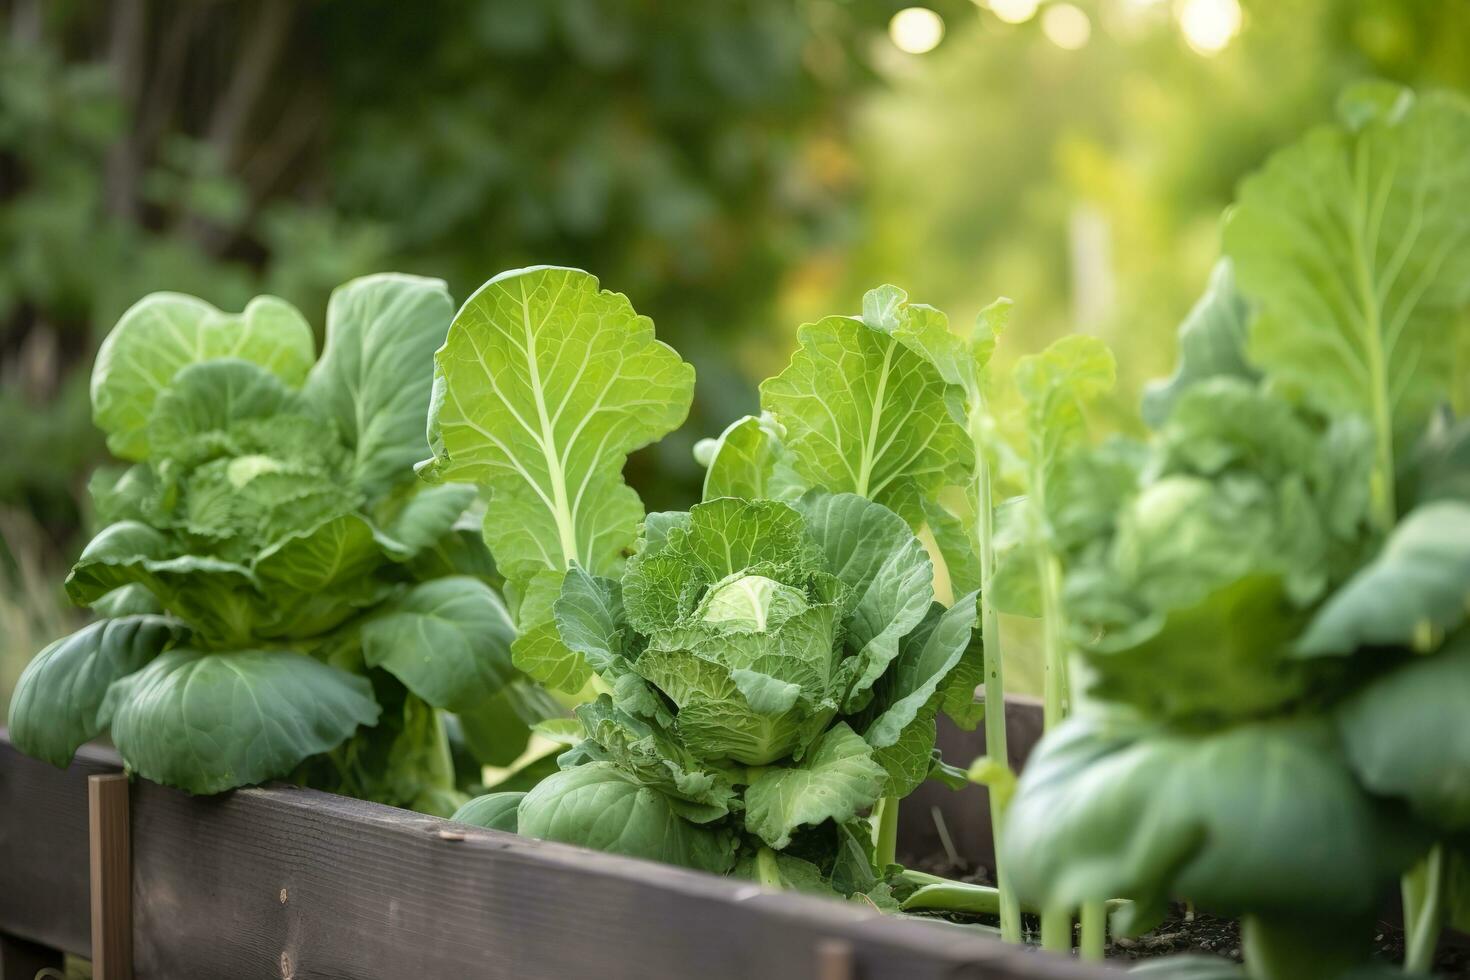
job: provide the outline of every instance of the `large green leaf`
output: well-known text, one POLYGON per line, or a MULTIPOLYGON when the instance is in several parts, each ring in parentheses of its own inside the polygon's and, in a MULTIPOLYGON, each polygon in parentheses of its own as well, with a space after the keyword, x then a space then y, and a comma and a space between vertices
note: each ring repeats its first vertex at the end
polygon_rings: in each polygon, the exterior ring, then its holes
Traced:
POLYGON ((1107 636, 1081 646, 1092 677, 1086 691, 1090 696, 1134 705, 1156 718, 1202 721, 1258 716, 1290 703, 1311 689, 1315 673, 1292 656, 1292 645, 1304 617, 1289 601, 1277 576, 1252 575, 1240 579, 1206 595, 1200 601, 1168 610, 1141 638, 1112 642, 1107 636))
POLYGON ((331 749, 346 740, 360 725, 373 725, 380 715, 368 681, 293 651, 243 650, 216 654, 178 647, 159 656, 142 669, 115 682, 108 691, 101 714, 110 724, 113 741, 130 769, 151 780, 203 795, 283 776, 306 757, 331 749))
POLYGON ((1378 107, 1351 120, 1354 126, 1320 128, 1272 157, 1264 168, 1243 183, 1225 229, 1225 251, 1233 259, 1242 290, 1259 306, 1250 328, 1248 354, 1272 379, 1299 390, 1326 413, 1354 413, 1372 421, 1376 439, 1377 501, 1380 524, 1390 522, 1396 441, 1416 437, 1432 409, 1449 396, 1456 359, 1448 355, 1470 324, 1461 314, 1470 295, 1470 215, 1461 204, 1470 196, 1470 105, 1457 93, 1386 100, 1349 99, 1352 105, 1378 107))
POLYGON ((485 532, 499 566, 512 578, 523 578, 539 568, 565 569, 573 560, 595 575, 616 573, 624 550, 632 547, 642 510, 636 495, 621 479, 626 454, 659 438, 683 422, 692 397, 693 371, 671 348, 655 340, 651 321, 637 315, 624 295, 599 290, 596 278, 578 270, 540 267, 503 273, 480 288, 457 314, 444 346, 435 356, 434 395, 429 416, 429 436, 434 458, 424 471, 430 479, 477 483, 491 489, 485 532))
POLYGON ((889 505, 915 527, 924 522, 919 500, 943 484, 963 477, 968 469, 969 442, 962 426, 953 418, 946 401, 948 385, 933 364, 896 337, 857 319, 833 316, 799 328, 799 347, 785 371, 761 384, 762 407, 786 429, 786 445, 799 475, 811 485, 833 492, 851 492, 889 505))
POLYGON ((1247 336, 1248 308, 1236 285, 1232 265, 1228 259, 1220 259, 1212 272, 1205 292, 1188 313, 1178 330, 1178 363, 1172 375, 1167 379, 1151 383, 1143 393, 1142 416, 1151 427, 1158 428, 1164 424, 1178 399, 1186 391, 1203 380, 1221 376, 1255 379, 1257 373, 1244 358, 1247 336))
POLYGON ((386 561, 372 524, 357 514, 345 514, 284 538, 262 551, 253 564, 253 571, 263 588, 308 593, 327 591, 360 579, 386 561))
POLYGON ((421 583, 375 610, 361 625, 363 651, 367 664, 388 670, 430 705, 463 713, 475 712, 497 696, 516 676, 509 651, 516 632, 507 610, 495 592, 477 578, 454 576, 421 583))
POLYGON ((1153 909, 1176 897, 1225 914, 1290 914, 1330 907, 1346 917, 1375 911, 1380 890, 1419 855, 1424 838, 1358 787, 1342 756, 1330 721, 1319 717, 1250 723, 1201 734, 1175 733, 1119 719, 1080 715, 1047 735, 1026 766, 1008 814, 1003 851, 1021 902, 1040 907, 1074 907, 1088 901, 1127 897, 1153 909))
POLYGON ((452 814, 451 820, 483 828, 513 833, 518 832, 518 810, 521 802, 527 794, 523 792, 498 792, 481 796, 471 800, 452 814))
POLYGON ((159 392, 153 404, 146 430, 150 454, 153 458, 176 456, 192 449, 201 437, 224 432, 238 420, 267 417, 294 408, 294 394, 279 377, 262 366, 243 360, 230 358, 187 365, 177 371, 168 387, 159 392))
MULTIPOLYGON (((1014 372, 1016 387, 1024 402, 1028 451, 1033 474, 1049 476, 1066 455, 1085 441, 1085 409, 1088 404, 1111 389, 1116 377, 1116 362, 1106 346, 1098 338, 1081 335, 1069 335, 1054 342, 1042 352, 1019 359, 1014 372)), ((1027 490, 1033 495, 1039 494, 1042 488, 1032 485, 1027 490)), ((1033 477, 1031 484, 1040 482, 1033 477)))
POLYGON ((1470 637, 1461 636, 1443 652, 1413 660, 1364 686, 1339 705, 1337 715, 1340 733, 1351 765, 1364 785, 1374 793, 1406 799, 1421 818, 1445 830, 1463 832, 1470 829, 1470 675, 1470 637))
MULTIPOLYGON (((392 515, 379 537, 380 542, 395 559, 408 560, 437 545, 454 529, 476 497, 475 487, 461 484, 443 484, 418 488, 392 515)), ((494 569, 492 563, 486 567, 494 569)))
POLYGON ((66 581, 67 593, 83 606, 123 586, 139 583, 155 595, 166 611, 186 621, 194 630, 219 643, 248 639, 260 615, 261 598, 255 577, 245 566, 204 556, 171 557, 168 537, 138 522, 119 522, 104 529, 87 545, 66 581))
POLYGON ((782 443, 781 425, 770 415, 754 416, 747 415, 730 424, 716 440, 707 441, 709 455, 703 489, 703 500, 711 500, 721 497, 738 497, 748 499, 794 500, 806 490, 806 484, 796 472, 790 455, 782 443))
POLYGON ((1363 646, 1410 646, 1423 650, 1431 649, 1465 620, 1470 608, 1470 502, 1444 500, 1419 506, 1399 523, 1375 560, 1356 574, 1321 607, 1297 645, 1304 656, 1349 654, 1363 646))
POLYGON ((621 587, 616 581, 590 576, 579 567, 573 567, 567 574, 554 607, 554 616, 559 637, 568 649, 582 656, 593 669, 600 673, 610 668, 624 653, 628 629, 622 603, 621 587))
POLYGON ((933 567, 921 543, 899 516, 879 504, 854 494, 828 494, 812 491, 795 504, 806 520, 808 531, 826 557, 828 570, 848 587, 845 623, 848 646, 859 660, 849 701, 867 692, 898 654, 900 640, 922 621, 933 599, 933 567))
POLYGON ((930 702, 970 647, 977 617, 978 595, 971 592, 946 609, 934 603, 922 623, 902 640, 899 655, 874 688, 873 720, 863 730, 864 739, 876 749, 892 745, 930 702))
POLYGON ((16 684, 9 710, 9 735, 13 744, 25 753, 63 768, 69 764, 79 746, 100 734, 106 727, 98 716, 106 693, 112 682, 143 667, 162 650, 185 635, 180 623, 162 616, 138 615, 97 621, 47 646, 29 663, 16 684))
POLYGON ((678 815, 667 796, 641 784, 636 778, 609 762, 594 762, 549 776, 528 793, 518 808, 518 829, 521 834, 723 874, 733 865, 737 840, 728 830, 700 827, 678 815))
POLYGON ((386 272, 356 279, 335 289, 328 304, 324 351, 304 385, 305 396, 334 421, 354 453, 353 483, 373 498, 409 478, 410 468, 425 455, 424 417, 429 405, 434 351, 444 342, 453 311, 452 301, 442 280, 386 272))
POLYGON ((171 293, 153 293, 128 309, 101 345, 92 375, 91 388, 94 421, 108 436, 109 449, 119 457, 140 461, 150 454, 148 423, 156 399, 184 366, 218 358, 239 358, 265 367, 290 386, 301 385, 313 360, 316 347, 311 329, 296 309, 283 301, 266 295, 253 299, 241 314, 225 314, 195 297, 171 293))
POLYGON ((768 768, 757 775, 746 791, 746 828, 777 850, 787 847, 796 828, 807 825, 816 825, 830 819, 842 824, 877 801, 885 783, 886 772, 873 758, 872 748, 846 724, 839 722, 824 733, 798 764, 768 768))

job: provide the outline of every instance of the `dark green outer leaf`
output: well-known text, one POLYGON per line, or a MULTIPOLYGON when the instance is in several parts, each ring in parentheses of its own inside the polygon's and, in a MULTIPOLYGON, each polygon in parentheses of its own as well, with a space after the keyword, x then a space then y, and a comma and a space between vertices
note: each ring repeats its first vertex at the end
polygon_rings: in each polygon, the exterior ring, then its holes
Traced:
POLYGON ((79 746, 102 733, 106 726, 98 715, 111 682, 139 670, 168 645, 181 639, 186 632, 178 621, 152 614, 97 621, 45 647, 29 664, 18 680, 9 710, 9 733, 12 743, 23 752, 62 768, 69 764, 79 746))
POLYGON ((1461 636, 1439 654, 1413 660, 1368 684, 1343 702, 1337 710, 1338 725, 1350 764, 1364 785, 1373 793, 1405 799, 1420 818, 1447 831, 1470 831, 1470 637, 1461 636))
POLYGON ((382 667, 399 678, 410 690, 434 706, 460 712, 475 712, 496 696, 517 676, 511 661, 511 644, 517 633, 500 598, 480 580, 462 575, 418 584, 385 605, 361 625, 364 656, 369 666, 382 667))
POLYGON ((1317 613, 1296 647, 1302 656, 1344 655, 1364 646, 1398 646, 1431 649, 1448 633, 1464 622, 1470 610, 1470 502, 1444 500, 1420 506, 1399 523, 1376 559, 1340 588, 1317 613))
POLYGON ((450 820, 488 829, 514 833, 518 832, 518 807, 527 794, 523 792, 499 792, 481 796, 471 800, 454 812, 450 820))
POLYGON ((1378 892, 1417 857, 1427 843, 1419 828, 1361 790, 1341 755, 1330 720, 1310 718, 1254 723, 1198 735, 1170 734, 1150 726, 1094 717, 1076 717, 1048 735, 1027 766, 1009 811, 1004 849, 1022 903, 1076 906, 1085 901, 1129 897, 1153 908, 1169 899, 1185 899, 1226 914, 1290 914, 1305 908, 1331 907, 1346 917, 1375 910, 1378 892))
POLYGON ((608 762, 593 762, 550 775, 526 795, 519 807, 519 832, 526 835, 723 874, 733 865, 737 840, 729 831, 699 827, 680 817, 663 794, 640 784, 635 778, 608 762))
POLYGON ((128 767, 146 778, 197 794, 209 794, 282 776, 307 757, 333 748, 348 738, 358 726, 375 724, 380 714, 368 681, 296 652, 253 650, 211 654, 179 647, 156 658, 144 668, 111 685, 101 715, 110 723, 113 740, 128 767))

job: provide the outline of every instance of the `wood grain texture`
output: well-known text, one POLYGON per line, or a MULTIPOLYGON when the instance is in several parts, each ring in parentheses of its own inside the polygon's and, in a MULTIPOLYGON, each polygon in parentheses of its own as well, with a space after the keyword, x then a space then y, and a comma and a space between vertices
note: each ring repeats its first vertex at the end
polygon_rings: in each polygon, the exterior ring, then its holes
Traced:
MULTIPOLYGON (((901 862, 912 863, 944 852, 934 813, 936 807, 958 853, 971 865, 993 868, 994 852, 987 789, 974 784, 956 791, 934 781, 925 783, 903 801, 900 811, 898 856, 901 862)), ((1043 733, 1042 703, 1036 698, 1012 696, 1006 698, 1007 753, 1012 768, 1019 772, 1043 733)), ((938 723, 938 744, 945 761, 965 769, 987 750, 983 723, 970 733, 961 730, 942 714, 938 723)))
POLYGON ((90 900, 93 980, 132 980, 132 943, 129 788, 128 777, 121 773, 89 775, 90 900))
POLYGON ((107 749, 85 746, 65 772, 21 753, 10 745, 4 729, 0 727, 0 931, 81 956, 90 956, 90 891, 87 776, 97 773, 118 771, 122 766, 114 753, 107 749))
MULTIPOLYGON (((292 787, 242 790, 214 797, 194 797, 139 780, 131 786, 134 973, 144 980, 277 978, 281 980, 478 980, 575 980, 662 980, 809 980, 842 965, 858 980, 951 978, 969 980, 1099 980, 1113 972, 1006 946, 969 930, 887 916, 860 905, 764 891, 751 884, 469 827, 396 809, 292 787)), ((27 759, 0 742, 0 801, 17 800, 22 788, 31 793, 24 846, 13 829, 16 808, 0 809, 0 876, 42 884, 54 862, 83 885, 79 895, 62 888, 49 899, 51 913, 70 921, 51 930, 70 939, 57 945, 74 951, 87 922, 85 823, 54 838, 49 828, 85 811, 85 773, 61 772, 27 759)), ((0 906, 0 929, 15 932, 12 917, 34 931, 36 916, 7 898, 0 906)))

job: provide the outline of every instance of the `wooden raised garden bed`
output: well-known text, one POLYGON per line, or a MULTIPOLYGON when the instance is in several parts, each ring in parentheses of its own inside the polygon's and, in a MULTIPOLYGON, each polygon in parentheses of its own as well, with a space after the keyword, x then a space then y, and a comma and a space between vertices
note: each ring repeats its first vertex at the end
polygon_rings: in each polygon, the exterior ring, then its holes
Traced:
MULTIPOLYGON (((836 901, 767 891, 745 882, 489 831, 316 791, 279 785, 199 798, 137 779, 128 787, 130 931, 106 934, 94 948, 93 874, 120 858, 113 844, 92 853, 88 817, 89 777, 117 772, 121 764, 108 748, 86 747, 66 772, 18 753, 0 729, 0 926, 5 952, 0 980, 30 979, 65 953, 96 958, 97 980, 120 978, 357 978, 681 978, 964 978, 1010 980, 1107 976, 1099 969, 1010 946, 959 927, 900 918, 836 901)), ((986 811, 978 791, 933 796, 952 832, 966 843, 987 838, 972 822, 986 811)), ((909 808, 907 851, 924 851, 934 823, 930 804, 917 797, 909 808)), ((1023 706, 1015 714, 1013 745, 1022 741, 1034 714, 1023 706)), ((129 911, 111 902, 101 909, 104 918, 129 911)), ((951 731, 949 739, 978 737, 951 731)))

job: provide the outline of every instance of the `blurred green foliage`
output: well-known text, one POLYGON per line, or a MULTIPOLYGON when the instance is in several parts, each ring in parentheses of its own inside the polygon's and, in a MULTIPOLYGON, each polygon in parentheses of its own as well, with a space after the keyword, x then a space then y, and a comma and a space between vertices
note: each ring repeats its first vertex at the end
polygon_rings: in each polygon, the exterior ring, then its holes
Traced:
POLYGON ((1024 24, 1004 24, 982 0, 934 0, 947 34, 930 54, 903 55, 886 36, 888 19, 906 0, 482 0, 261 0, 251 3, 156 0, 0 0, 0 518, 0 610, 12 643, 27 656, 59 625, 43 584, 65 566, 84 515, 84 480, 104 451, 89 418, 86 377, 97 341, 129 304, 150 290, 177 289, 233 309, 261 290, 288 298, 320 325, 328 290, 351 276, 390 268, 445 277, 459 299, 493 273, 534 262, 579 265, 630 297, 700 371, 693 417, 681 434, 634 458, 629 476, 653 510, 689 501, 698 482, 688 447, 755 405, 753 382, 783 367, 799 322, 855 309, 866 287, 892 281, 962 324, 998 293, 1017 299, 1016 324, 1001 357, 1009 360, 1073 328, 1105 337, 1126 369, 1109 410, 1121 425, 1141 383, 1173 361, 1173 328, 1203 286, 1218 249, 1218 219, 1238 178, 1300 129, 1326 118, 1343 83, 1374 74, 1426 87, 1470 84, 1470 3, 1456 0, 1245 0, 1241 32, 1223 52, 1204 57, 1183 42, 1175 0, 1069 0, 1091 19, 1091 37, 1079 51, 1059 48, 1043 30, 1047 6, 1024 24))

